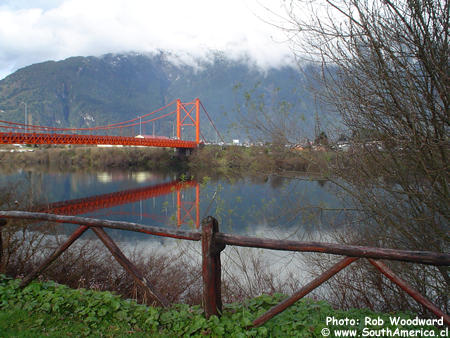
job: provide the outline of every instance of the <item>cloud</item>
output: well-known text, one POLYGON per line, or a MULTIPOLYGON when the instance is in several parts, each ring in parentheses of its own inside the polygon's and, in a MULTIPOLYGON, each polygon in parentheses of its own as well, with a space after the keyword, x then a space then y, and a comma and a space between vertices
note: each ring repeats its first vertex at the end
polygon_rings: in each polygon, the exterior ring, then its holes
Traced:
POLYGON ((288 43, 278 43, 285 38, 284 33, 259 19, 258 15, 264 16, 265 11, 259 1, 230 0, 226 1, 196 0, 187 1, 179 0, 152 1, 144 0, 58 0, 25 1, 8 1, 0 6, 0 78, 21 67, 34 63, 49 60, 58 60, 77 55, 98 55, 131 51, 151 53, 160 50, 167 50, 179 55, 189 55, 191 59, 207 57, 213 49, 223 51, 232 58, 248 57, 259 66, 264 67, 272 66, 276 67, 286 63, 291 54, 288 43))

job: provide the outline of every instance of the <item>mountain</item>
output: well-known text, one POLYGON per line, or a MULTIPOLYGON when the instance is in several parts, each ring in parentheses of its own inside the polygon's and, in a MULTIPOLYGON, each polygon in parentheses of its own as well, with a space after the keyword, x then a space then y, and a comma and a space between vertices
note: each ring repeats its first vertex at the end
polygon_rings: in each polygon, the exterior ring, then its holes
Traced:
MULTIPOLYGON (((194 65, 188 65, 170 54, 162 52, 156 55, 146 55, 134 53, 122 54, 108 54, 101 57, 72 57, 58 62, 50 61, 32 65, 19 70, 0 81, 0 119, 18 122, 24 122, 24 102, 27 106, 30 124, 63 127, 90 127, 124 121, 154 110, 177 98, 186 101, 199 97, 216 125, 228 141, 233 138, 245 139, 241 121, 243 115, 251 116, 244 104, 248 98, 255 104, 264 96, 265 109, 274 116, 279 113, 277 107, 285 102, 289 103, 290 116, 301 121, 302 129, 297 133, 303 137, 313 138, 316 105, 309 91, 310 79, 305 73, 290 67, 262 70, 254 66, 247 60, 236 61, 227 58, 223 53, 213 53, 210 60, 197 60, 194 65)), ((202 133, 207 137, 215 139, 214 133, 206 117, 201 118, 202 133)), ((158 122, 155 127, 167 135, 171 133, 172 128, 170 122, 158 122)), ((336 118, 319 110, 323 126, 329 121, 333 122, 336 118)))

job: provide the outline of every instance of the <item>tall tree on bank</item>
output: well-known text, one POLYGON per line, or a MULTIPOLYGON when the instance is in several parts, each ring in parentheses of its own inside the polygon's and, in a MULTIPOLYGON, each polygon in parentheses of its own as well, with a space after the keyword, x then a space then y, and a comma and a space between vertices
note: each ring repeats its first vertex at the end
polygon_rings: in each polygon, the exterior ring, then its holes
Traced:
MULTIPOLYGON (((284 29, 291 35, 295 52, 298 58, 322 64, 321 80, 324 90, 318 93, 324 101, 339 112, 352 143, 350 152, 339 156, 333 173, 352 198, 352 203, 359 206, 371 236, 371 244, 396 248, 448 252, 449 244, 449 120, 450 85, 449 58, 449 2, 445 0, 299 0, 287 2, 288 24, 284 29), (313 13, 306 18, 304 13, 313 13)), ((449 273, 447 268, 438 269, 418 267, 415 272, 410 271, 402 275, 417 276, 412 281, 417 288, 434 299, 444 307, 448 307, 449 273)))

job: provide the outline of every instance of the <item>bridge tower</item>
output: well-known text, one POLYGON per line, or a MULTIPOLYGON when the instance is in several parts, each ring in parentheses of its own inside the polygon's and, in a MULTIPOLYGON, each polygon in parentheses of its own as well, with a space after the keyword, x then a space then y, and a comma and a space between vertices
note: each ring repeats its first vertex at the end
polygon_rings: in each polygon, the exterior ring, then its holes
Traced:
POLYGON ((180 99, 177 99, 177 106, 176 110, 177 114, 177 138, 181 140, 182 134, 181 136, 182 127, 187 126, 191 126, 195 127, 195 141, 197 145, 200 143, 200 101, 197 97, 194 102, 186 103, 182 103, 180 99), (195 112, 195 120, 193 115, 195 112))

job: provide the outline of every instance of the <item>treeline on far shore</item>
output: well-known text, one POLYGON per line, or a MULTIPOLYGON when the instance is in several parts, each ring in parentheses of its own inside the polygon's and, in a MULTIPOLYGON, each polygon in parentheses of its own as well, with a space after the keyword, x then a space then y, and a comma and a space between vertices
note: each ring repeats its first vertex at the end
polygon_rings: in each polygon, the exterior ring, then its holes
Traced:
POLYGON ((101 170, 111 168, 129 168, 131 167, 141 169, 163 169, 167 168, 176 169, 183 167, 183 159, 175 156, 173 149, 155 148, 125 147, 112 147, 54 146, 40 146, 38 147, 28 146, 20 148, 2 148, 0 152, 0 167, 5 169, 21 167, 40 166, 48 167, 53 169, 70 170, 82 169, 81 170, 93 169, 101 170))
POLYGON ((241 146, 211 146, 206 146, 195 151, 189 158, 189 168, 194 171, 213 170, 216 172, 224 174, 236 172, 261 173, 265 174, 272 173, 305 173, 318 174, 324 172, 328 166, 329 162, 334 156, 332 152, 324 151, 301 151, 295 150, 282 146, 276 146, 272 145, 247 147, 241 146))
POLYGON ((0 148, 0 167, 5 169, 21 167, 38 166, 45 166, 60 170, 95 169, 102 170, 110 168, 135 168, 151 170, 160 170, 206 172, 213 174, 224 174, 237 173, 241 171, 251 172, 272 173, 277 171, 318 173, 326 167, 329 160, 333 155, 327 152, 300 152, 283 147, 257 146, 253 147, 208 145, 197 149, 187 156, 177 154, 175 150, 170 148, 112 147, 105 148, 76 146, 42 146, 36 147, 30 146, 19 148, 11 146, 0 148))

